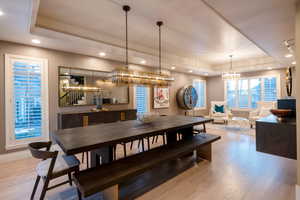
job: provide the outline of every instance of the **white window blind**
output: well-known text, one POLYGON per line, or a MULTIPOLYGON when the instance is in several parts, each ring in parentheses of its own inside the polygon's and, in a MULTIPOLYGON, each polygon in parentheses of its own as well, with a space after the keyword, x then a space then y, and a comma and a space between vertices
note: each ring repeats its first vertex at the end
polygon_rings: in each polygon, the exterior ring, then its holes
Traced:
POLYGON ((236 101, 237 97, 236 92, 237 91, 236 88, 236 81, 232 80, 228 80, 226 85, 227 97, 227 103, 230 108, 232 108, 236 107, 236 101))
POLYGON ((13 63, 14 85, 14 100, 15 108, 14 106, 15 120, 15 138, 16 140, 33 137, 38 137, 42 135, 42 121, 41 102, 41 67, 37 64, 33 64, 33 65, 17 61, 13 63))
POLYGON ((148 97, 148 88, 144 86, 136 86, 135 91, 135 98, 137 113, 144 113, 149 112, 148 108, 149 102, 148 97))
POLYGON ((193 82, 193 86, 196 90, 197 91, 198 99, 196 106, 196 108, 205 108, 206 106, 206 90, 205 86, 206 88, 205 81, 203 80, 194 80, 193 82))
POLYGON ((270 77, 268 78, 264 78, 264 101, 276 101, 277 99, 277 85, 276 81, 277 82, 275 77, 270 77))
POLYGON ((248 80, 246 79, 242 79, 238 81, 238 102, 239 108, 248 108, 249 106, 249 97, 248 84, 248 80))
POLYGON ((262 93, 261 88, 261 79, 259 78, 253 78, 255 79, 250 79, 250 90, 251 104, 251 108, 256 108, 257 106, 257 102, 260 101, 261 101, 261 97, 262 93))
POLYGON ((245 78, 237 80, 227 80, 225 85, 227 105, 231 108, 257 108, 257 101, 276 101, 278 98, 278 90, 279 84, 278 86, 279 77, 275 76, 268 77, 245 78))
POLYGON ((47 60, 43 59, 23 57, 22 56, 6 55, 5 59, 6 71, 5 81, 6 85, 5 89, 6 93, 5 97, 6 101, 6 148, 9 149, 26 146, 30 142, 35 141, 48 140, 48 95, 47 70, 47 60))

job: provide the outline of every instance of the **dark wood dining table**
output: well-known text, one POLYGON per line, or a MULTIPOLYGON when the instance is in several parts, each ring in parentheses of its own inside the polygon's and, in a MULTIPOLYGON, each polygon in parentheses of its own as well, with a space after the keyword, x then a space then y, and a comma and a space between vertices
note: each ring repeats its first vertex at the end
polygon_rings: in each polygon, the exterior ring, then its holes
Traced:
POLYGON ((102 162, 108 162, 112 161, 112 147, 117 144, 124 143, 144 138, 150 136, 154 136, 162 133, 166 133, 167 143, 169 144, 176 141, 177 135, 179 132, 183 135, 183 139, 193 136, 193 126, 204 124, 213 120, 201 117, 194 117, 179 115, 175 115, 173 116, 167 116, 159 117, 150 123, 143 123, 138 120, 123 121, 111 123, 95 125, 90 126, 59 130, 53 132, 53 138, 62 149, 66 155, 70 155, 90 151, 92 152, 91 161, 92 159, 92 166, 96 166, 99 162, 97 154, 101 154, 102 162))

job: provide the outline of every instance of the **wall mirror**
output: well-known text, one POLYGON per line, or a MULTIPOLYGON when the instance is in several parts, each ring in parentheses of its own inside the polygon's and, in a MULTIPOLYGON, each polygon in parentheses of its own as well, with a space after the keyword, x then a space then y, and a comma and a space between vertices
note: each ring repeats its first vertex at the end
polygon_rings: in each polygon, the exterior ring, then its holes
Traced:
POLYGON ((104 104, 108 105, 119 104, 129 104, 129 89, 128 85, 116 85, 111 82, 110 72, 88 70, 84 69, 65 67, 59 66, 59 107, 73 106, 96 105, 100 107, 104 104))

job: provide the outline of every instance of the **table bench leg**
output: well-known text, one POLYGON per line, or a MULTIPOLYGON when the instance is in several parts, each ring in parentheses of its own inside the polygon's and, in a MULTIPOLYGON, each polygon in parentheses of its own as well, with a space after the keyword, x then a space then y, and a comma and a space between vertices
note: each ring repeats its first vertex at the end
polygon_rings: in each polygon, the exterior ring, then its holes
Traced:
POLYGON ((208 160, 210 163, 212 160, 212 146, 211 144, 207 144, 207 145, 201 147, 197 149, 196 150, 196 154, 197 160, 202 159, 208 160))
MULTIPOLYGON (((182 129, 179 131, 182 135, 182 140, 188 140, 194 137, 193 132, 193 127, 189 127, 189 128, 182 129)), ((192 152, 186 154, 185 157, 188 156, 193 156, 193 151, 190 151, 192 152)))
POLYGON ((114 185, 114 186, 108 188, 104 190, 103 190, 102 194, 103 192, 103 196, 104 200, 118 200, 119 198, 119 187, 118 185, 114 185))
POLYGON ((101 148, 94 150, 91 151, 91 167, 95 167, 105 163, 109 163, 113 161, 113 147, 105 147, 101 148), (101 163, 100 162, 100 155, 101 157, 101 163))

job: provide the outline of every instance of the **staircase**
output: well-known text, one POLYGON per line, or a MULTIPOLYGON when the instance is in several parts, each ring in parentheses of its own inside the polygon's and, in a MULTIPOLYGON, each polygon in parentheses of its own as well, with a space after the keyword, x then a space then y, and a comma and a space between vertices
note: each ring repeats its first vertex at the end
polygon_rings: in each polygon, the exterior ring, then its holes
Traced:
MULTIPOLYGON (((86 102, 86 97, 84 92, 82 91, 68 91, 61 94, 63 95, 60 98, 60 106, 65 106, 80 105, 84 105, 88 102, 86 102)), ((69 84, 69 86, 83 86, 83 84, 80 84, 76 79, 71 77, 67 79, 69 84)))

